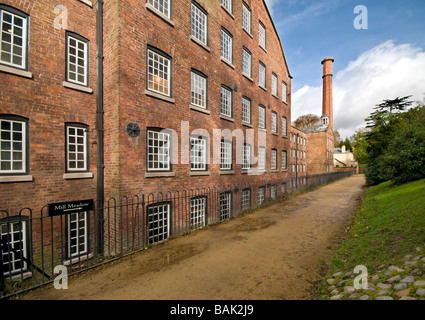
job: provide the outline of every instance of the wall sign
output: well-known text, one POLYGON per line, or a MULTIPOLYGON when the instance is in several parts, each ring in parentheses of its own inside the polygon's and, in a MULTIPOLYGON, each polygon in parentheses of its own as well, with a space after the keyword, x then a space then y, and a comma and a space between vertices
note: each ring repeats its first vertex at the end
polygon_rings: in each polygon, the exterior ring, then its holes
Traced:
POLYGON ((67 214, 72 213, 77 213, 81 212, 94 210, 94 201, 93 199, 89 199, 87 200, 83 200, 64 202, 56 203, 52 203, 48 204, 49 217, 67 214))

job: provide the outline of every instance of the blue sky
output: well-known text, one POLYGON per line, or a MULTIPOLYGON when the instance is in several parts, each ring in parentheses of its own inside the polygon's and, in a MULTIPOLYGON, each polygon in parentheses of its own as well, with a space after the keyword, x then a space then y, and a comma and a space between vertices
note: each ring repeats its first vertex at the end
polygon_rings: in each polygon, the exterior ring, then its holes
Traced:
POLYGON ((292 120, 303 114, 312 113, 321 115, 322 60, 330 56, 334 58, 334 95, 335 129, 339 130, 343 137, 349 136, 364 125, 364 120, 370 113, 375 105, 386 99, 395 98, 399 96, 413 95, 413 100, 422 100, 425 93, 425 0, 266 0, 282 43, 291 74, 294 78, 292 82, 293 112, 292 120), (360 15, 353 12, 358 4, 367 7, 367 15, 368 30, 359 30, 354 27, 354 19, 360 15))

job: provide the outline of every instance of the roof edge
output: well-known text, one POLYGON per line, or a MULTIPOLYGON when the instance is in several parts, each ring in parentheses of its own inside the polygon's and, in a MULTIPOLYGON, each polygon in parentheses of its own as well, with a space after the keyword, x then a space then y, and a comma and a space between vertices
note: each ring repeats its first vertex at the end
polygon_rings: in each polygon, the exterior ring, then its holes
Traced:
POLYGON ((263 3, 265 7, 271 22, 274 29, 276 35, 277 35, 282 52, 283 57, 285 62, 285 65, 288 71, 288 76, 289 74, 290 79, 294 79, 293 78, 290 71, 283 48, 283 46, 280 37, 278 33, 272 17, 269 10, 265 0, 263 0, 263 3))

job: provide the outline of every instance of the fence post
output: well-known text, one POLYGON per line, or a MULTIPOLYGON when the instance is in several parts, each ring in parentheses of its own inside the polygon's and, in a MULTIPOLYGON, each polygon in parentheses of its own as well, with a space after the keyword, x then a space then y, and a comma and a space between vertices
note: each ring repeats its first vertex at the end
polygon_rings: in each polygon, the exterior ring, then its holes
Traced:
POLYGON ((5 283, 3 267, 3 246, 1 240, 0 242, 0 300, 3 296, 5 291, 5 283))

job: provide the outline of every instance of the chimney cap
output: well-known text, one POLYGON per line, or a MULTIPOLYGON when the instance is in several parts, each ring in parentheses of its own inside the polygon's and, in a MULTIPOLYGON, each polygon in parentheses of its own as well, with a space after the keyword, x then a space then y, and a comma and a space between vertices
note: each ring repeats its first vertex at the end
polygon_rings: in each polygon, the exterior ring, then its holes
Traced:
POLYGON ((322 62, 323 65, 326 61, 332 61, 332 63, 336 60, 332 59, 334 58, 329 57, 325 58, 322 62))

